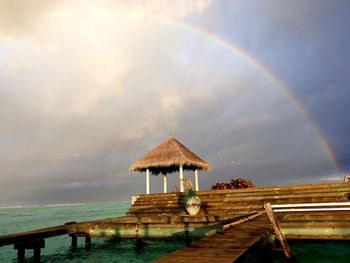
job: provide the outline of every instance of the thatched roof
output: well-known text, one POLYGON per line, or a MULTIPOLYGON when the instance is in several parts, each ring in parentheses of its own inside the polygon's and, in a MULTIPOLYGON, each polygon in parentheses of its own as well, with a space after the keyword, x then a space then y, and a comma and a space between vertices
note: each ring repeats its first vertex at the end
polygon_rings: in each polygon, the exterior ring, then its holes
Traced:
POLYGON ((192 170, 199 169, 199 170, 203 169, 209 172, 211 168, 209 164, 193 153, 181 143, 172 136, 170 136, 167 140, 162 143, 152 150, 141 159, 134 163, 129 169, 130 172, 139 171, 144 171, 147 169, 149 169, 151 173, 155 174, 164 173, 171 173, 179 170, 179 166, 182 165, 183 169, 192 170))

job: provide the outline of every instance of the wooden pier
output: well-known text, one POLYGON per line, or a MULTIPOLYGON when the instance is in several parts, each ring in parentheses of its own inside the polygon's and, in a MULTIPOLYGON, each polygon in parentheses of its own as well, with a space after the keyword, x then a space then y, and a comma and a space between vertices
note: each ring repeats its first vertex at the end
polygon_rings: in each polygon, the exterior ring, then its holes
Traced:
MULTIPOLYGON (((199 241, 156 261, 159 262, 175 262, 174 257, 181 261, 188 259, 197 262, 214 262, 232 262, 241 258, 250 249, 256 245, 267 232, 271 231, 271 225, 266 214, 253 218, 252 215, 264 211, 264 204, 268 202, 274 205, 296 203, 349 202, 350 190, 350 183, 335 183, 331 184, 315 184, 274 187, 263 187, 240 189, 200 191, 199 195, 202 201, 202 206, 198 215, 194 216, 187 215, 181 201, 182 193, 176 193, 140 195, 131 206, 125 217, 110 218, 85 222, 73 222, 63 225, 25 232, 0 236, 0 246, 9 245, 14 245, 19 261, 24 260, 25 250, 30 249, 34 251, 35 262, 40 262, 40 250, 45 247, 45 238, 68 234, 71 238, 73 250, 77 245, 77 237, 85 237, 85 249, 90 250, 92 242, 92 238, 99 237, 127 239, 160 238, 185 238, 202 237, 199 241), (229 223, 231 228, 223 230, 229 223), (249 220, 242 220, 242 217, 249 217, 249 220), (214 235, 208 236, 208 234, 217 231, 214 235)), ((307 238, 312 239, 331 239, 350 240, 350 212, 325 212, 308 212, 279 215, 281 230, 287 239, 307 238)))
POLYGON ((42 229, 24 232, 12 234, 4 235, 0 236, 0 246, 8 245, 12 244, 23 243, 35 240, 43 239, 68 234, 68 232, 65 225, 61 225, 59 226, 51 227, 42 229))
POLYGON ((51 227, 47 228, 24 232, 12 234, 4 235, 0 236, 0 246, 9 245, 13 244, 16 251, 17 249, 17 258, 19 262, 25 262, 25 250, 33 250, 33 262, 40 262, 41 250, 43 248, 45 248, 45 238, 54 237, 67 234, 68 232, 65 225, 61 225, 59 226, 51 227))
POLYGON ((249 250, 260 242, 266 235, 272 231, 272 227, 267 215, 264 213, 256 217, 240 224, 235 225, 225 230, 220 231, 208 237, 203 237, 198 241, 157 260, 153 262, 159 263, 184 262, 188 261, 193 262, 202 262, 200 263, 208 262, 229 263, 236 261, 246 254, 249 250))

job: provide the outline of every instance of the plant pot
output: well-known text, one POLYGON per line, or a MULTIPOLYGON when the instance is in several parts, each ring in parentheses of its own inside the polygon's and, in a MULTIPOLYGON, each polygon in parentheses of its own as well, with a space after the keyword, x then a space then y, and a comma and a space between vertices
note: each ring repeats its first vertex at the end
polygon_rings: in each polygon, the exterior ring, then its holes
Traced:
POLYGON ((201 204, 201 201, 199 197, 197 196, 193 197, 192 197, 186 202, 185 207, 189 215, 195 215, 199 212, 201 204))

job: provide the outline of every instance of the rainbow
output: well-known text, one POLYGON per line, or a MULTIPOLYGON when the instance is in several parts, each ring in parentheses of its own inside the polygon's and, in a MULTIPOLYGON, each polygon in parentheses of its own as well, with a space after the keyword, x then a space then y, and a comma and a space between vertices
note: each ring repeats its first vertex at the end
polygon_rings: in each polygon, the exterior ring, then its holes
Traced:
MULTIPOLYGON (((320 143, 326 154, 334 165, 336 169, 341 170, 341 166, 337 159, 336 153, 332 148, 328 140, 316 122, 308 111, 304 107, 302 103, 289 86, 277 77, 275 73, 270 69, 237 45, 235 43, 229 42, 212 33, 196 27, 188 23, 182 22, 178 20, 174 20, 163 18, 147 17, 149 20, 175 27, 194 33, 211 41, 223 48, 234 54, 257 70, 267 79, 277 87, 289 97, 306 121, 310 124, 315 136, 319 138, 320 143)), ((112 10, 98 9, 94 9, 95 13, 104 17, 109 16, 114 13, 112 10)), ((117 16, 125 16, 125 14, 119 12, 117 16)), ((63 12, 60 16, 67 16, 68 14, 63 12)))
POLYGON ((189 31, 207 39, 208 39, 221 47, 233 53, 241 59, 263 74, 262 75, 270 81, 287 95, 296 106, 299 111, 303 117, 311 126, 315 135, 319 138, 320 143, 326 154, 332 162, 337 170, 341 170, 341 165, 337 159, 336 154, 328 140, 318 125, 312 117, 310 113, 305 109, 302 103, 289 86, 277 77, 275 73, 265 65, 261 63, 244 50, 235 44, 227 41, 212 33, 207 31, 205 31, 190 24, 178 21, 172 20, 166 20, 162 19, 162 22, 189 31))

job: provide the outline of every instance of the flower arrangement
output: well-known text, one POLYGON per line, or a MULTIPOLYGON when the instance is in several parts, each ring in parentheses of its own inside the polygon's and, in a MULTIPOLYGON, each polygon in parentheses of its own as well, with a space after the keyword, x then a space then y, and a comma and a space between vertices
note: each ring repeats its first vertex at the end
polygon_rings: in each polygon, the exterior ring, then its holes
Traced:
POLYGON ((195 215, 199 212, 201 203, 201 201, 197 193, 193 188, 193 184, 192 184, 191 180, 187 179, 183 179, 184 184, 185 194, 182 199, 182 201, 184 204, 187 211, 190 215, 195 215))
POLYGON ((247 180, 239 178, 235 180, 233 179, 230 180, 230 183, 217 183, 213 185, 212 185, 211 189, 213 190, 232 189, 250 188, 254 188, 255 187, 253 183, 249 180, 247 180))
POLYGON ((198 197, 197 192, 193 189, 193 185, 191 180, 187 179, 183 179, 185 194, 183 197, 183 203, 187 203, 188 200, 195 197, 198 197))

